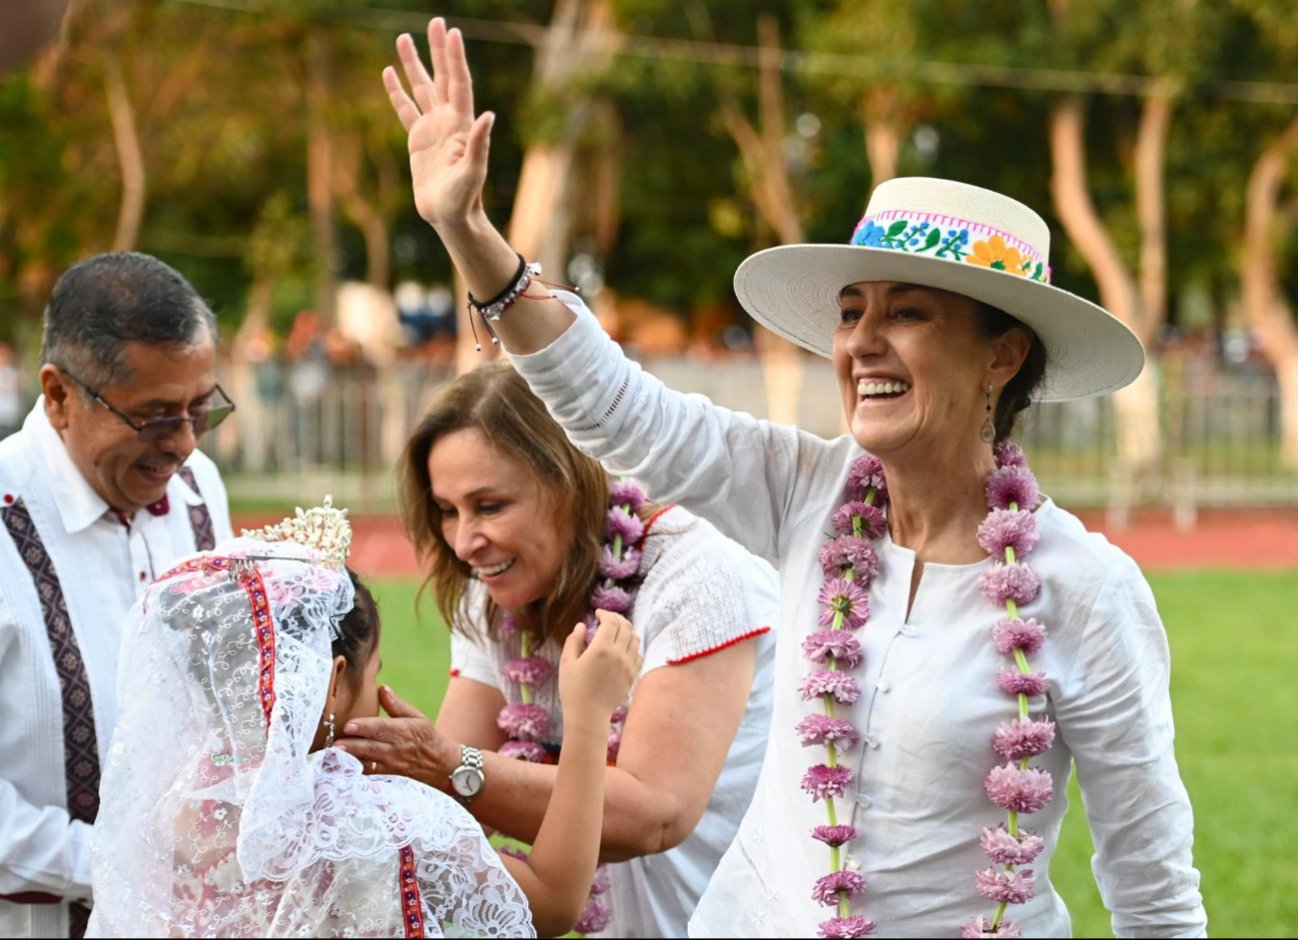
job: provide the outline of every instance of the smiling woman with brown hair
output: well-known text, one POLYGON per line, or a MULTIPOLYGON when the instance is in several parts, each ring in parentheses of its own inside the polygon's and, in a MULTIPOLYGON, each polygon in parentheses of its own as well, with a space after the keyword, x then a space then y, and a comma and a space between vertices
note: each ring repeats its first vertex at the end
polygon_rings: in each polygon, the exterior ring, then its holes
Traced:
POLYGON ((401 460, 403 514, 452 638, 452 676, 435 725, 385 691, 385 708, 394 718, 352 721, 341 744, 381 771, 406 774, 459 795, 483 824, 530 843, 553 791, 556 756, 567 737, 552 670, 562 636, 601 607, 624 613, 644 639, 645 660, 630 699, 608 728, 608 764, 601 858, 614 864, 600 878, 577 930, 592 933, 610 924, 615 935, 678 936, 733 835, 753 792, 769 725, 772 638, 768 631, 778 612, 773 569, 680 507, 654 504, 630 481, 611 479, 597 462, 573 446, 520 376, 509 365, 489 362, 438 389, 401 460))

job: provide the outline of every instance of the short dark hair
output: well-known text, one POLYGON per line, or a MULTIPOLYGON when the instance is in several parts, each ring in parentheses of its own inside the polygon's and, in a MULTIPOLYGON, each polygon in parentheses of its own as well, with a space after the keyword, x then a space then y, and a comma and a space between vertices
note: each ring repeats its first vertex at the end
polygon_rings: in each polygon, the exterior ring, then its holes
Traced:
POLYGON ((1031 396, 1042 383, 1047 365, 1047 350, 1035 331, 1014 317, 995 307, 979 301, 977 305, 977 325, 982 335, 989 339, 1003 335, 1014 327, 1024 328, 1032 339, 1027 356, 1019 370, 1003 389, 993 417, 996 443, 1007 440, 1012 434, 1020 413, 1031 405, 1031 396))
POLYGON ((378 643, 380 620, 376 601, 368 588, 349 567, 347 572, 354 590, 354 606, 343 617, 339 624, 339 637, 332 642, 332 655, 344 657, 352 680, 359 680, 361 672, 378 643))
POLYGON ((216 344, 218 337, 215 315, 186 279, 172 267, 152 256, 136 252, 113 252, 91 256, 66 271, 55 284, 44 318, 42 361, 69 369, 91 386, 123 384, 134 380, 121 349, 124 343, 196 345, 208 337, 216 344))

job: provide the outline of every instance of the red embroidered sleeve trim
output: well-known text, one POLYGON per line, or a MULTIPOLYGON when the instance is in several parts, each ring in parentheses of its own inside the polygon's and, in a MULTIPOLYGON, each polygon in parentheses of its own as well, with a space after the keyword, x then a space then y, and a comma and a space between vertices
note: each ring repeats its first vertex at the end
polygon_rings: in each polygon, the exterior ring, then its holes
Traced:
POLYGON ((680 665, 703 658, 726 649, 744 641, 767 633, 771 630, 771 626, 765 626, 737 636, 719 645, 709 649, 697 652, 681 658, 667 660, 667 665, 680 665))
POLYGON ((461 675, 461 670, 455 667, 449 668, 449 676, 453 678, 461 675))
POLYGON ((259 693, 264 717, 269 730, 276 695, 274 687, 275 647, 274 627, 268 598, 261 575, 254 569, 240 577, 249 598, 255 636, 260 658, 259 693))
POLYGON ((672 509, 676 508, 677 504, 669 504, 659 508, 645 523, 645 528, 637 547, 642 547, 644 543, 648 538, 652 528, 657 521, 666 513, 672 509))
POLYGON ((425 938, 425 925, 420 892, 415 867, 415 858, 413 850, 408 846, 400 848, 399 887, 401 895, 405 938, 425 938))

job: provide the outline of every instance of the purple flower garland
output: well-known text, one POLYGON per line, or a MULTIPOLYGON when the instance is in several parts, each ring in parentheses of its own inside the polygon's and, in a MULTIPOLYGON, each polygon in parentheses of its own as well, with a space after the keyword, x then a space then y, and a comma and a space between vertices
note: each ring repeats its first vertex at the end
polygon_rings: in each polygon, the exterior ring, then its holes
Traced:
POLYGON ((1034 870, 1017 866, 1029 864, 1044 850, 1044 841, 1033 832, 1019 827, 1019 815, 1037 812, 1053 797, 1053 780, 1049 772, 1028 766, 1031 758, 1047 751, 1055 741, 1055 722, 1032 719, 1029 714, 1029 698, 1044 695, 1048 686, 1045 672, 1032 673, 1027 657, 1038 652, 1046 639, 1045 627, 1035 619, 1020 619, 1018 607, 1035 599, 1041 587, 1036 573, 1019 559, 1029 554, 1038 542, 1034 511, 1040 499, 1039 488, 1019 446, 1002 441, 995 449, 997 468, 985 485, 989 514, 977 531, 980 545, 997 561, 980 579, 979 589, 995 606, 1004 605, 1007 618, 994 624, 991 636, 999 652, 1014 659, 1014 667, 1000 669, 996 682, 1002 691, 1017 698, 1018 714, 1015 720, 1000 723, 993 736, 993 748, 1006 762, 991 769, 983 785, 990 801, 1007 812, 1007 822, 982 830, 981 845, 994 866, 979 870, 974 877, 977 892, 998 905, 990 919, 978 915, 961 925, 961 937, 1022 937, 1021 926, 1003 918, 1008 905, 1025 903, 1035 895, 1034 870))
MULTIPOLYGON (((593 610, 604 609, 629 616, 635 600, 635 588, 629 584, 639 573, 643 553, 635 547, 645 533, 645 526, 636 513, 645 501, 645 494, 638 484, 630 480, 620 480, 610 484, 606 534, 607 542, 602 549, 599 564, 600 579, 590 597, 591 612, 586 617, 589 643, 597 626, 593 610)), ((533 702, 534 688, 551 675, 555 667, 548 660, 533 654, 531 631, 520 632, 520 656, 507 661, 502 669, 505 677, 519 685, 521 701, 508 703, 498 715, 497 724, 511 738, 498 749, 501 755, 531 762, 545 762, 548 753, 540 742, 550 733, 551 725, 548 712, 533 702)), ((607 891, 610 885, 606 864, 597 866, 589 897, 574 928, 575 932, 585 935, 595 934, 607 928, 613 917, 609 905, 598 897, 607 891)), ((621 705, 612 713, 607 748, 607 760, 611 764, 616 762, 627 708, 621 705)), ((506 613, 502 620, 502 631, 508 635, 520 631, 512 614, 506 613)), ((511 848, 515 857, 526 858, 527 853, 511 848)))
POLYGON ((820 698, 824 714, 810 714, 795 726, 803 746, 825 746, 826 760, 809 768, 802 780, 802 788, 814 801, 824 800, 829 824, 815 827, 811 836, 829 847, 830 871, 813 885, 812 896, 816 902, 836 908, 836 915, 819 924, 820 937, 860 937, 875 931, 875 922, 851 913, 850 899, 866 890, 866 881, 860 874, 842 868, 841 847, 859 836, 856 828, 838 823, 836 799, 843 796, 855 777, 851 770, 838 764, 839 752, 855 745, 861 736, 857 727, 835 715, 836 705, 850 705, 859 700, 861 692, 856 678, 846 671, 861 665, 864 650, 853 632, 864 626, 869 616, 868 589, 879 568, 879 558, 872 542, 883 534, 887 523, 880 504, 886 505, 887 493, 881 462, 871 455, 855 460, 848 474, 847 502, 832 515, 835 534, 821 549, 820 556, 825 582, 818 599, 822 607, 817 629, 803 639, 803 653, 814 667, 800 683, 799 691, 804 702, 820 698))
MULTIPOLYGON (((1007 618, 992 627, 992 638, 1001 654, 1013 657, 1016 667, 999 670, 998 687, 1018 699, 1019 717, 996 728, 992 746, 1007 762, 992 769, 983 784, 990 800, 1008 812, 1007 822, 984 830, 980 841, 988 857, 1003 868, 988 867, 976 873, 975 885, 980 895, 999 904, 991 918, 975 917, 961 925, 962 937, 1021 937, 1021 927, 1003 918, 1007 905, 1027 902, 1035 892, 1033 870, 1016 868, 1034 860, 1044 848, 1044 841, 1032 831, 1019 829, 1018 814, 1038 812, 1052 797, 1053 781, 1047 772, 1027 766, 1031 758, 1049 749, 1055 737, 1054 722, 1029 718, 1029 698, 1046 693, 1046 674, 1032 672, 1026 657, 1038 652, 1045 639, 1045 628, 1034 619, 1021 620, 1017 607, 1036 598, 1041 585, 1034 571, 1018 559, 1030 553, 1038 541, 1033 511, 1039 500, 1038 486, 1018 446, 1002 442, 995 449, 997 468, 986 485, 989 514, 978 530, 979 544, 999 561, 980 578, 979 589, 993 604, 1005 606, 1007 618)), ((801 789, 826 805, 828 824, 815 827, 810 835, 829 847, 830 872, 817 880, 812 890, 813 900, 836 909, 835 915, 819 924, 819 937, 862 937, 875 931, 877 923, 851 911, 851 900, 867 888, 865 877, 842 868, 841 847, 860 835, 855 827, 838 823, 835 799, 844 795, 854 780, 853 771, 838 764, 839 751, 851 748, 860 738, 860 730, 834 713, 836 705, 853 705, 862 695, 857 680, 845 670, 858 668, 865 656, 854 631, 864 626, 869 617, 868 588, 880 566, 874 544, 886 529, 887 486, 880 460, 868 455, 852 463, 847 480, 847 502, 831 516, 835 534, 820 550, 825 582, 818 599, 822 607, 817 630, 804 637, 803 652, 815 667, 798 686, 803 701, 821 698, 824 713, 805 716, 795 727, 803 746, 825 746, 826 760, 807 769, 801 789)))

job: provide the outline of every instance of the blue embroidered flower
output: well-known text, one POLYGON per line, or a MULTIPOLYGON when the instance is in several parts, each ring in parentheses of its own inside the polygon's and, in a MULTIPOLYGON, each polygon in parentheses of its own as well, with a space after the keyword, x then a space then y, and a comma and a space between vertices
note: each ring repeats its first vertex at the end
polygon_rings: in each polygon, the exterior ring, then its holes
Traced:
POLYGON ((860 247, 881 247, 886 233, 884 228, 869 221, 863 221, 857 228, 852 237, 851 244, 860 247))

